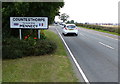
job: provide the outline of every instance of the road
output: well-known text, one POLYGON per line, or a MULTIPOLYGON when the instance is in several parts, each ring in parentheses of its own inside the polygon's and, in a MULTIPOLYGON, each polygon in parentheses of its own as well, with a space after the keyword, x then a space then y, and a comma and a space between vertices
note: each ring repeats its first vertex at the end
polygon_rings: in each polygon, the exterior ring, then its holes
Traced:
MULTIPOLYGON (((100 33, 96 32, 95 31, 82 28, 79 28, 79 35, 77 36, 71 36, 73 35, 65 36, 62 35, 62 36, 70 49, 74 56, 84 72, 86 76, 90 82, 118 82, 118 40, 116 38, 112 38, 104 35, 100 33)), ((61 34, 62 34, 62 28, 60 26, 56 26, 56 27, 61 34)))

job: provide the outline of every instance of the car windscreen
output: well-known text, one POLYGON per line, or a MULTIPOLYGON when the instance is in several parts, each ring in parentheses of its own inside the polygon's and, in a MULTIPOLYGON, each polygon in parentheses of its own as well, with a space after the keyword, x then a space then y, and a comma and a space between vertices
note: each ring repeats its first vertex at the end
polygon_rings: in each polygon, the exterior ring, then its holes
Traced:
POLYGON ((70 25, 66 27, 72 29, 76 27, 77 26, 71 25, 70 25))

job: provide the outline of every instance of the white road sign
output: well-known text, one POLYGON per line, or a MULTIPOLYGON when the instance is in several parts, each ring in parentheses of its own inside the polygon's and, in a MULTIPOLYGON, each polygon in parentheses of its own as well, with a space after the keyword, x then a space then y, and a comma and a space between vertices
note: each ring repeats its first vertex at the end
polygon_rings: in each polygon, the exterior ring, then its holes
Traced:
POLYGON ((48 29, 48 17, 10 17, 10 28, 20 28, 23 29, 21 28, 30 29, 48 29))

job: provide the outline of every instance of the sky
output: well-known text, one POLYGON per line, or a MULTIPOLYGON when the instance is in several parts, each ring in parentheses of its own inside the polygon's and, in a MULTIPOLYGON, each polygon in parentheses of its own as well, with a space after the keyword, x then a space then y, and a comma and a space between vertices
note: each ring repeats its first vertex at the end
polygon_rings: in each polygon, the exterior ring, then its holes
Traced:
MULTIPOLYGON (((84 22, 95 23, 118 23, 118 4, 119 0, 64 0, 65 4, 63 8, 60 9, 61 14, 64 13, 68 14, 70 16, 68 20, 74 20, 75 22, 86 23, 84 22)), ((58 21, 59 21, 58 17, 56 17, 55 20, 58 21)))

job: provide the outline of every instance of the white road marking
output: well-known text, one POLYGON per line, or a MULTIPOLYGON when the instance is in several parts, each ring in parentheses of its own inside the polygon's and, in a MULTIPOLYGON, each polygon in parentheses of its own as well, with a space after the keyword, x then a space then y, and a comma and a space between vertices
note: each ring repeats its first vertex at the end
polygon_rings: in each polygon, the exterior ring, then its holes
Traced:
POLYGON ((85 36, 83 34, 79 33, 80 35, 85 36))
MULTIPOLYGON (((101 36, 101 35, 114 40, 119 40, 105 35, 103 35, 99 33, 94 32, 95 34, 101 36)), ((90 30, 85 30, 86 32, 90 32, 90 30)), ((94 29, 93 31, 95 31, 94 29)), ((116 36, 115 34, 114 36, 116 36)))
POLYGON ((106 47, 113 49, 114 49, 114 48, 101 42, 98 42, 101 44, 106 47))
POLYGON ((104 37, 110 38, 114 40, 119 40, 108 36, 107 36, 104 37))
POLYGON ((72 58, 77 67, 83 78, 87 84, 91 84, 90 83, 87 78, 82 69, 75 58, 68 46, 67 44, 59 32, 57 28, 56 29, 57 31, 62 40, 66 47, 72 58))
POLYGON ((81 33, 78 33, 87 39, 90 39, 88 37, 81 33))

